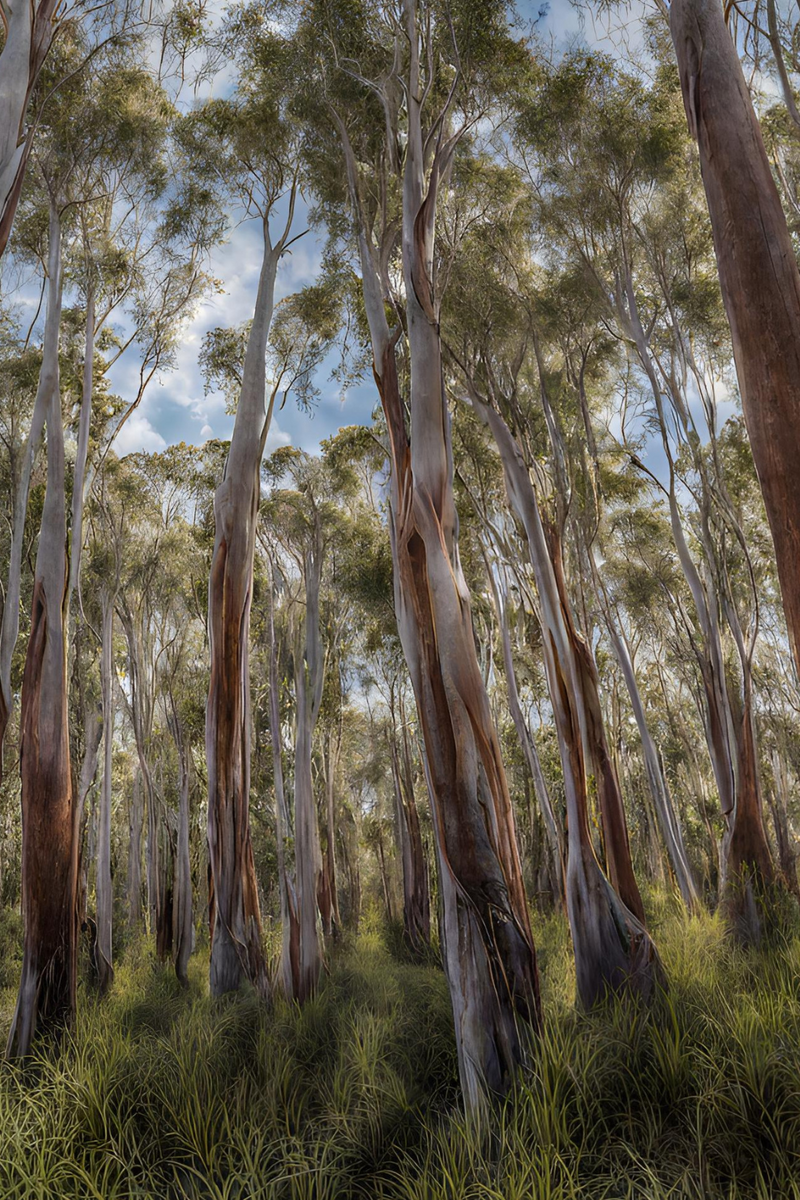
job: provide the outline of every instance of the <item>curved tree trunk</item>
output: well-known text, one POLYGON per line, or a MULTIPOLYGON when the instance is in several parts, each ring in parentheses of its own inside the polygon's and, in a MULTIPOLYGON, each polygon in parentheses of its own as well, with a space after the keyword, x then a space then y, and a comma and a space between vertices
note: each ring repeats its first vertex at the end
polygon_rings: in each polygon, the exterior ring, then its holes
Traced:
MULTIPOLYGON (((28 1055, 36 1028, 60 1027, 71 1018, 75 1008, 77 940, 77 826, 70 766, 64 618, 66 575, 66 508, 63 428, 57 359, 47 413, 47 483, 36 562, 29 640, 22 686, 20 763, 22 784, 22 895, 25 926, 22 977, 8 1042, 9 1055, 28 1055)), ((61 300, 59 215, 51 202, 50 221, 50 302, 57 320, 61 300)))
POLYGON ((113 632, 114 603, 107 590, 103 588, 101 595, 102 616, 101 672, 104 760, 103 777, 99 803, 96 863, 96 920, 97 924, 96 953, 100 995, 105 995, 113 981, 112 929, 113 909, 111 870, 111 821, 114 711, 113 706, 113 632))
POLYGON ((648 783, 664 841, 683 901, 690 912, 698 912, 700 905, 699 894, 688 859, 680 823, 676 816, 655 744, 650 733, 626 636, 612 618, 600 585, 599 590, 609 637, 627 689, 640 737, 648 783))
POLYGON ((404 6, 412 59, 408 83, 409 133, 403 193, 403 255, 411 368, 411 437, 407 431, 398 380, 394 338, 388 330, 379 265, 373 257, 367 225, 360 208, 357 169, 344 125, 338 122, 358 229, 364 299, 372 342, 374 372, 389 431, 392 470, 390 513, 398 629, 413 685, 423 738, 442 901, 442 949, 453 1009, 461 1085, 468 1110, 481 1111, 490 1096, 505 1093, 528 1056, 531 1033, 541 1028, 538 972, 516 840, 514 817, 498 743, 476 654, 469 596, 458 558, 450 430, 442 377, 441 348, 431 272, 438 182, 455 146, 450 140, 439 143, 426 190, 421 115, 418 38, 414 0, 404 6))
POLYGON ((270 991, 261 941, 261 921, 249 822, 251 723, 249 663, 249 636, 255 541, 260 491, 260 468, 272 410, 265 412, 265 356, 274 303, 275 274, 286 236, 273 248, 266 219, 264 223, 264 254, 243 371, 242 385, 224 478, 214 497, 215 538, 209 583, 209 621, 211 668, 206 718, 206 753, 208 768, 208 838, 215 910, 210 965, 210 987, 214 996, 238 989, 243 980, 249 980, 266 999, 270 991))
POLYGON ((563 907, 565 900, 564 882, 566 858, 566 844, 563 831, 557 819, 534 740, 522 710, 513 659, 511 636, 509 627, 507 594, 502 594, 490 566, 487 561, 487 571, 498 615, 510 712, 531 777, 545 828, 550 854, 552 876, 555 884, 557 902, 563 907))
POLYGON ((800 270, 747 85, 718 0, 673 0, 670 6, 670 22, 689 127, 698 144, 702 175, 710 214, 723 299, 730 327, 743 411, 774 542, 786 620, 797 668, 800 673, 800 587, 796 571, 800 555, 800 488, 797 465, 800 448, 800 270))
POLYGON ((559 745, 567 804, 568 850, 566 878, 567 907, 575 955, 578 996, 584 1007, 590 1007, 609 991, 630 987, 649 998, 656 984, 664 984, 664 975, 655 946, 639 918, 627 908, 602 872, 593 850, 589 831, 585 753, 587 717, 581 710, 586 702, 587 668, 584 654, 576 644, 573 625, 564 610, 563 599, 534 489, 518 448, 503 418, 472 390, 471 399, 477 413, 489 426, 499 450, 509 499, 525 531, 539 595, 545 667, 559 745))

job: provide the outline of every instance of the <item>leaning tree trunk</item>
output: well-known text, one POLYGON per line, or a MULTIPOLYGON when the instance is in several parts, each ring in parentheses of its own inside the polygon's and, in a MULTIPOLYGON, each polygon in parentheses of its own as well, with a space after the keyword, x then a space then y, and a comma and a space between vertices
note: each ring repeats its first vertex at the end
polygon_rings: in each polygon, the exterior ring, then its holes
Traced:
POLYGON ((690 131, 698 143, 701 169, 711 220, 723 299, 732 334, 734 355, 744 415, 773 538, 787 624, 796 666, 800 672, 800 583, 796 569, 800 556, 800 489, 797 466, 800 449, 800 270, 739 58, 726 26, 720 0, 671 0, 670 24, 690 131))
MULTIPOLYGON (((64 443, 57 363, 47 414, 47 482, 35 569, 30 631, 22 686, 20 763, 22 786, 22 900, 25 925, 22 977, 8 1042, 9 1055, 28 1055, 36 1028, 60 1027, 71 1018, 75 1008, 77 944, 77 827, 70 766, 64 618, 63 609, 67 572, 64 443)), ((50 207, 50 242, 56 279, 51 278, 51 296, 56 306, 60 305, 60 221, 54 203, 50 207)))
POLYGON ((264 223, 264 252, 252 325, 248 340, 238 406, 225 473, 214 498, 215 538, 209 583, 210 679, 206 718, 206 752, 208 771, 208 840, 215 909, 210 964, 211 994, 217 996, 238 989, 243 980, 249 980, 266 999, 270 991, 261 941, 261 921, 249 820, 251 713, 249 665, 249 637, 255 541, 260 491, 260 468, 272 410, 265 412, 266 350, 273 309, 276 272, 286 235, 273 249, 266 219, 264 223))
POLYGON ((569 644, 569 654, 576 682, 576 712, 582 732, 586 755, 593 766, 597 790, 606 862, 610 882, 624 904, 641 924, 645 924, 644 908, 633 867, 626 817, 617 772, 610 754, 600 699, 598 674, 593 652, 575 625, 564 576, 561 540, 554 528, 549 527, 547 539, 550 565, 557 585, 563 622, 569 644))
POLYGON ((56 0, 13 1, 3 5, 3 20, 6 35, 0 58, 0 258, 6 248, 20 196, 33 136, 33 127, 25 131, 25 120, 31 94, 50 47, 54 30, 54 19, 59 6, 56 0))
POLYGON ((473 390, 470 397, 477 413, 490 428, 499 451, 510 503, 525 530, 540 602, 545 670, 558 738, 567 807, 568 847, 566 878, 567 907, 575 956, 578 998, 585 1007, 590 1007, 611 990, 632 988, 649 998, 656 984, 664 983, 664 975, 655 946, 640 920, 624 904, 603 873, 593 850, 589 829, 586 763, 584 750, 586 719, 581 710, 585 702, 585 661, 577 653, 539 509, 527 469, 505 421, 496 410, 482 401, 473 390))
POLYGON ((432 272, 435 211, 439 179, 454 147, 450 141, 439 143, 426 192, 415 5, 409 0, 405 8, 412 56, 408 91, 409 133, 403 195, 403 255, 411 368, 411 437, 407 431, 397 372, 394 336, 389 332, 379 264, 373 257, 368 226, 360 207, 357 168, 344 125, 338 121, 358 230, 364 300, 372 340, 374 372, 388 426, 392 467, 390 519, 398 628, 414 690, 426 752, 425 761, 440 878, 442 950, 453 1009, 461 1086, 469 1111, 481 1111, 489 1096, 507 1092, 520 1067, 528 1061, 530 1034, 541 1026, 538 972, 516 840, 514 818, 499 746, 476 653, 469 596, 458 558, 450 430, 442 377, 441 348, 432 272))
POLYGON ((324 665, 319 623, 321 572, 321 539, 317 526, 312 549, 305 556, 305 611, 303 621, 303 647, 295 653, 296 730, 294 792, 295 810, 295 863, 297 915, 300 933, 298 987, 293 998, 302 1003, 316 991, 322 965, 322 956, 317 916, 319 883, 322 872, 322 862, 316 805, 313 788, 312 767, 313 735, 321 703, 324 679, 324 665))
POLYGON ((530 775, 545 828, 550 856, 551 873, 554 885, 554 899, 563 907, 565 899, 564 880, 566 849, 563 831, 558 821, 533 737, 522 710, 514 665, 508 615, 508 599, 507 588, 502 593, 487 560, 487 571, 498 617, 510 712, 530 775))
POLYGON ((113 981, 112 929, 113 909, 111 870, 111 822, 114 712, 113 703, 113 631, 114 603, 107 590, 103 588, 101 596, 102 612, 101 673, 104 763, 99 805, 96 862, 96 954, 99 988, 101 995, 105 994, 113 981))
POLYGON ((699 893, 688 858, 682 832, 662 770, 657 749, 649 729, 632 659, 624 631, 618 628, 608 608, 608 602, 598 576, 596 582, 612 647, 626 686, 640 737, 648 783, 664 841, 681 895, 688 911, 694 913, 700 909, 699 893))

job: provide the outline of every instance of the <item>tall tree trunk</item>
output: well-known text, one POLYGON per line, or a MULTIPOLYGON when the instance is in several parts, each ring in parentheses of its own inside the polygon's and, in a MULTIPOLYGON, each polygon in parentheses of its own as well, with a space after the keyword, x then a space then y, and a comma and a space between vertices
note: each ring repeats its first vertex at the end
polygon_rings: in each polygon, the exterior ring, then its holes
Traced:
POLYGON ((294 793, 295 809, 295 862, 297 913, 299 924, 299 986, 294 997, 302 1004, 316 989, 322 965, 322 956, 317 918, 319 883, 322 867, 316 804, 313 790, 312 763, 313 735, 322 698, 324 667, 319 622, 322 547, 318 525, 314 537, 314 545, 305 557, 305 605, 302 646, 295 654, 296 728, 294 793))
POLYGON ((551 873, 555 886, 555 900, 563 906, 565 902, 564 877, 566 858, 566 846, 563 831, 557 819, 534 740, 522 710, 514 665, 508 615, 508 598, 507 589, 502 592, 487 559, 487 572, 495 603, 501 635, 503 659, 507 685, 509 708, 531 778, 546 832, 550 857, 551 873))
POLYGON ((507 1092, 519 1068, 528 1061, 530 1034, 541 1026, 538 972, 516 840, 514 817, 498 742, 476 654, 468 589, 459 564, 450 429, 443 384, 438 319, 433 291, 434 226, 438 183, 455 146, 449 139, 440 142, 425 190, 418 36, 414 0, 404 5, 412 58, 408 83, 409 131, 403 191, 403 257, 411 367, 411 437, 407 432, 397 373, 394 336, 389 333, 379 264, 374 259, 359 199, 357 169, 344 125, 339 123, 359 237, 365 307, 372 340, 374 371, 389 431, 392 466, 390 513, 398 630, 413 684, 423 738, 442 901, 442 950, 453 1008, 461 1085, 468 1110, 481 1111, 490 1095, 507 1092))
POLYGON ((176 976, 182 985, 188 986, 188 963, 192 951, 193 917, 190 848, 190 798, 191 776, 190 749, 187 745, 174 699, 170 693, 172 733, 179 761, 179 809, 174 870, 172 918, 173 923, 172 948, 176 976))
POLYGON ((662 770, 657 749, 650 732, 626 635, 612 615, 608 598, 592 558, 590 563, 594 572, 597 591, 611 643, 626 686, 640 738, 649 788, 671 864, 683 900, 689 912, 697 912, 700 906, 699 894, 688 859, 682 832, 662 770))
POLYGON ((774 542, 785 613, 796 666, 800 673, 800 587, 796 569, 800 556, 800 486, 796 467, 800 453, 800 271, 748 88, 718 0, 673 0, 670 6, 670 22, 689 127, 698 144, 702 175, 710 214, 723 299, 731 329, 735 362, 745 420, 774 542))
POLYGON ((21 3, 15 0, 4 5, 5 40, 0 57, 0 258, 7 245, 22 188, 26 166, 32 142, 33 130, 25 131, 25 119, 31 94, 51 44, 58 0, 41 0, 21 3))
MULTIPOLYGON (((8 571, 0 630, 0 782, 3 765, 2 750, 13 703, 11 672, 19 631, 23 548, 32 474, 48 416, 53 390, 58 387, 58 349, 61 320, 61 243, 59 238, 51 238, 48 250, 48 281, 47 308, 42 350, 42 361, 28 435, 18 478, 15 484, 8 571)), ((1 67, 5 50, 0 57, 1 67)))
POLYGON ((91 281, 87 287, 85 325, 84 356, 81 404, 71 507, 69 575, 65 608, 68 622, 70 611, 71 601, 78 584, 83 548, 83 516, 85 500, 86 476, 92 413, 93 389, 93 365, 95 338, 95 291, 91 281))
POLYGON ((551 526, 547 531, 549 557, 558 591, 564 625, 570 646, 570 655, 575 669, 577 711, 587 758, 592 763, 597 788, 606 862, 610 881, 622 901, 641 924, 645 924, 644 908, 633 868, 627 824, 617 772, 608 745, 599 692, 599 680, 594 655, 587 641, 579 632, 575 624, 564 576, 561 538, 551 526))
POLYGON ((144 816, 143 794, 140 771, 134 770, 129 811, 129 839, 127 880, 128 926, 131 933, 141 930, 143 913, 142 904, 141 844, 144 816))
POLYGON ((273 564, 269 613, 270 661, 269 679, 270 683, 270 725, 276 810, 276 835, 281 917, 282 945, 279 975, 283 992, 287 998, 292 998, 300 992, 300 931, 298 918, 296 893, 286 860, 286 840, 289 833, 289 816, 285 793, 283 769, 283 751, 280 721, 280 691, 278 661, 278 649, 274 616, 274 581, 275 573, 273 564))
POLYGON ((113 909, 111 870, 111 822, 114 712, 113 703, 113 631, 114 609, 113 599, 104 586, 101 592, 102 621, 101 668, 104 762, 103 777, 99 803, 96 866, 96 916, 97 928, 96 951, 100 994, 105 994, 113 981, 112 927, 113 909))
MULTIPOLYGON (((66 585, 66 511, 63 427, 57 361, 54 374, 47 415, 47 483, 36 562, 29 640, 23 679, 21 708, 22 850, 23 908, 25 924, 22 977, 8 1042, 9 1055, 28 1055, 36 1027, 57 1027, 70 1019, 75 1008, 77 941, 77 825, 70 764, 63 605, 66 585)), ((61 302, 60 222, 55 202, 51 201, 49 226, 51 275, 50 301, 57 313, 61 302)))
MULTIPOLYGON (((325 818, 326 842, 323 863, 324 887, 327 894, 328 922, 325 931, 327 936, 338 935, 341 928, 341 921, 339 908, 335 845, 336 813, 336 775, 339 758, 339 746, 340 729, 328 730, 326 736, 326 747, 323 757, 325 796, 325 818)), ((325 922, 323 914, 323 927, 325 922)))
POLYGON ((800 885, 798 884, 796 844, 789 827, 788 814, 788 803, 789 791, 785 766, 777 749, 773 749, 771 756, 773 787, 769 795, 769 803, 772 815, 780 867, 791 893, 800 901, 800 885))
POLYGON ((590 1007, 608 991, 630 987, 647 997, 665 980, 656 949, 641 921, 627 908, 602 872, 592 846, 588 822, 587 777, 584 746, 590 741, 584 732, 588 721, 582 710, 586 702, 586 662, 576 645, 574 627, 564 609, 563 598, 533 486, 518 448, 502 416, 472 391, 472 402, 478 415, 488 424, 499 450, 509 500, 525 531, 539 595, 545 668, 559 744, 567 807, 568 849, 566 880, 567 907, 575 955, 578 997, 585 1007, 590 1007))
POLYGON ((261 921, 249 820, 251 717, 249 662, 249 635, 255 541, 260 491, 260 468, 272 410, 265 411, 265 356, 273 309, 276 272, 285 237, 273 248, 266 219, 263 226, 264 252, 253 319, 246 352, 241 389, 224 478, 214 497, 215 539, 209 582, 209 618, 211 669, 206 719, 206 753, 208 768, 208 837, 215 909, 210 964, 211 994, 217 996, 236 989, 248 979, 266 999, 270 991, 261 941, 261 921))
POLYGON ((403 909, 404 937, 411 951, 418 955, 423 953, 430 947, 430 905, 426 862, 409 763, 405 762, 401 765, 396 733, 393 732, 390 746, 398 835, 403 875, 403 909))

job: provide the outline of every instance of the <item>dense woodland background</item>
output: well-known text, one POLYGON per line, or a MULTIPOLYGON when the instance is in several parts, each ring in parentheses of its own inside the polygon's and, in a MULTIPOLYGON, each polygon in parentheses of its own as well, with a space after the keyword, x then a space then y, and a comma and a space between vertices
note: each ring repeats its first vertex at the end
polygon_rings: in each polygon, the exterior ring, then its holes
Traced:
POLYGON ((0 1072, 0 1191, 5 1197, 796 1196, 800 1194, 800 691, 800 486, 800 134, 797 13, 775 1, 675 0, 636 12, 586 11, 610 26, 609 52, 552 48, 533 13, 469 0, 258 0, 221 10, 189 0, 145 11, 129 0, 19 7, 4 0, 0 76, 0 577, 3 586, 0 637, 0 1021, 9 1059, 0 1072), (216 291, 209 258, 243 221, 257 227, 263 259, 249 322, 208 330, 198 356, 209 393, 223 393, 236 420, 231 440, 118 455, 115 440, 153 385, 173 371, 188 321, 216 291), (306 449, 264 450, 273 415, 296 405, 309 421, 330 385, 374 389, 374 417, 306 449), (318 279, 276 303, 276 284, 303 236, 324 246, 318 279), (134 387, 118 396, 110 378, 123 361, 134 387))

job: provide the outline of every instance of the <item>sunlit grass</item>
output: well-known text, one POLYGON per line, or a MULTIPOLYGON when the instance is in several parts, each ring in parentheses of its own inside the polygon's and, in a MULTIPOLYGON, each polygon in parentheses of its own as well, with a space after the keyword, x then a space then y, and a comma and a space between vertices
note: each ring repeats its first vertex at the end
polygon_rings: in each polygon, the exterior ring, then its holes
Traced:
MULTIPOLYGON (((536 923, 548 1024, 531 1073, 504 1108, 492 1133, 479 1135, 459 1114, 449 1004, 443 976, 434 966, 415 966, 392 958, 374 929, 335 952, 320 994, 302 1010, 279 1001, 270 1013, 250 994, 214 1004, 207 996, 205 956, 192 959, 190 989, 183 991, 144 942, 129 948, 106 1003, 98 1004, 84 988, 78 1024, 60 1055, 42 1052, 27 1070, 7 1066, 0 1070, 0 1197, 135 1200, 317 1200, 376 1197, 394 1200, 635 1197, 737 1200, 800 1196, 800 939, 761 953, 733 948, 716 918, 685 920, 668 904, 653 916, 671 987, 651 1013, 631 1004, 614 1004, 590 1016, 576 1013, 568 934, 560 917, 536 923)), ((13 993, 3 975, 3 1023, 13 993)), ((18 928, 8 917, 1 932, 16 936, 18 928)))

